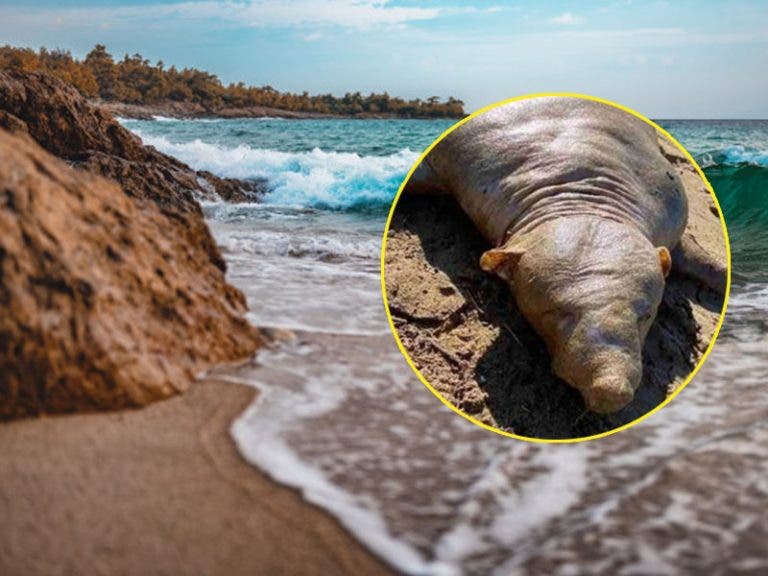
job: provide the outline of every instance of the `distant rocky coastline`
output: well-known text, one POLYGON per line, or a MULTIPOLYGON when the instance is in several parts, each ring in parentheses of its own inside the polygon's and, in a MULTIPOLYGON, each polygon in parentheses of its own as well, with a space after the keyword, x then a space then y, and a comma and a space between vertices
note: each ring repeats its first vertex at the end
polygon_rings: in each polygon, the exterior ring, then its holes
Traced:
POLYGON ((136 104, 95 99, 90 102, 95 106, 100 108, 118 118, 145 120, 152 120, 157 118, 190 119, 231 118, 274 118, 293 119, 326 118, 339 117, 334 115, 311 112, 290 111, 281 109, 260 106, 244 107, 232 107, 210 108, 194 102, 185 102, 167 101, 151 104, 136 104))
POLYGON ((162 60, 152 64, 140 54, 127 55, 116 61, 104 45, 98 44, 81 60, 65 50, 41 48, 37 50, 6 45, 0 47, 0 71, 46 72, 72 85, 80 94, 119 116, 127 118, 150 119, 154 116, 165 116, 177 118, 256 118, 265 116, 287 118, 460 118, 465 115, 463 102, 451 96, 444 100, 437 96, 408 99, 390 95, 386 92, 363 94, 359 92, 348 92, 343 95, 281 92, 270 86, 247 86, 243 82, 224 84, 215 74, 194 68, 166 67, 162 60))
POLYGON ((259 184, 221 178, 195 170, 143 144, 102 109, 93 106, 70 85, 44 73, 0 72, 0 306, 0 420, 49 412, 85 411, 140 406, 185 390, 200 372, 217 363, 246 358, 260 346, 264 337, 243 318, 246 308, 244 296, 225 281, 225 263, 206 225, 197 198, 211 198, 238 201, 258 198, 259 184))
POLYGON ((225 106, 213 108, 192 102, 178 102, 169 100, 152 104, 135 104, 95 99, 91 100, 91 104, 102 109, 116 117, 120 118, 142 120, 153 120, 159 118, 186 119, 223 119, 256 118, 305 119, 409 119, 411 116, 391 113, 380 113, 364 112, 353 114, 338 114, 288 110, 262 106, 255 106, 233 107, 225 106))

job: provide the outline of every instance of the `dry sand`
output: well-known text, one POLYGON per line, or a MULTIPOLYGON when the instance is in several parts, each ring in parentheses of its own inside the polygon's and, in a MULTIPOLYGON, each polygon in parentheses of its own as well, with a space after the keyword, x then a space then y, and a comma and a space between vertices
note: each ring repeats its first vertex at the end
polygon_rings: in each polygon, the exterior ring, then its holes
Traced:
MULTIPOLYGON (((644 347, 644 377, 633 403, 614 415, 600 416, 586 411, 579 393, 552 374, 549 356, 542 342, 518 311, 507 287, 498 279, 479 270, 479 256, 489 247, 451 196, 404 194, 399 199, 388 235, 385 269, 387 295, 393 320, 402 343, 426 380, 446 399, 467 414, 487 424, 517 434, 540 438, 574 438, 600 433, 630 422, 658 405, 685 380, 705 352, 720 316, 722 296, 688 279, 670 275, 656 321, 644 347)), ((689 197, 689 225, 685 233, 693 235, 694 242, 726 262, 724 239, 714 203, 697 171, 674 146, 660 138, 662 150, 680 175, 689 197)))
POLYGON ((230 424, 254 398, 254 389, 226 383, 208 382, 194 385, 186 395, 139 410, 116 413, 53 417, 18 421, 0 425, 0 574, 5 576, 47 574, 138 574, 142 575, 179 574, 237 575, 242 574, 383 574, 391 572, 356 543, 332 518, 302 501, 299 495, 268 480, 240 458, 228 434, 230 424))

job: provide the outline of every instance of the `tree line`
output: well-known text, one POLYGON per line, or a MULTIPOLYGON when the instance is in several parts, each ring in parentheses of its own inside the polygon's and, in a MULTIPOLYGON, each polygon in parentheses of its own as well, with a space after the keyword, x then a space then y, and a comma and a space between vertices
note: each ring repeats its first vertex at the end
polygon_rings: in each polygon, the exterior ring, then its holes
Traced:
POLYGON ((192 68, 178 69, 174 66, 166 68, 163 62, 159 61, 153 65, 139 54, 127 55, 117 62, 103 44, 97 44, 82 61, 74 57, 69 51, 59 50, 19 48, 8 45, 0 47, 0 69, 48 72, 71 84, 86 97, 126 103, 151 105, 167 101, 196 103, 213 112, 222 108, 240 108, 260 106, 292 111, 347 115, 370 114, 395 115, 405 117, 460 117, 464 115, 463 101, 450 97, 444 101, 437 97, 407 100, 391 96, 387 93, 363 95, 359 92, 347 93, 340 98, 331 94, 313 95, 281 92, 270 86, 247 86, 241 82, 224 85, 216 75, 192 68))

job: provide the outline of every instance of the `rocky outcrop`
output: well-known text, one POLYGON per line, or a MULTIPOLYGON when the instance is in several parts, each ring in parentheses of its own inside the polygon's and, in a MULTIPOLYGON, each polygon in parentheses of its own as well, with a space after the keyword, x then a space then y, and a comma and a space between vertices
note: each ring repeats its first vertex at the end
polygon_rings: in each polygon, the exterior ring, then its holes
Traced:
POLYGON ((179 161, 143 144, 139 138, 124 128, 108 113, 92 105, 72 87, 52 76, 42 73, 7 72, 0 72, 0 126, 15 132, 26 132, 44 148, 73 165, 118 181, 126 194, 141 202, 153 202, 165 214, 180 225, 176 231, 190 242, 198 242, 217 266, 224 270, 225 264, 206 227, 196 197, 219 198, 230 201, 253 199, 260 194, 260 183, 220 178, 208 172, 196 171, 179 161))
POLYGON ((186 389, 196 374, 213 363, 247 357, 259 344, 261 335, 242 318, 246 306, 241 292, 226 284, 222 270, 214 265, 203 246, 212 243, 202 220, 196 230, 205 230, 206 236, 195 239, 179 232, 183 223, 170 217, 154 202, 137 202, 112 181, 70 167, 43 150, 27 136, 0 131, 0 331, 0 419, 33 414, 140 406, 186 389))
POLYGON ((195 374, 213 363, 247 357, 259 344, 262 336, 242 318, 246 309, 244 295, 224 281, 225 263, 206 225, 196 195, 238 200, 247 197, 247 184, 196 171, 144 144, 107 114, 91 106, 74 89, 47 75, 0 72, 0 419, 31 414, 139 406, 187 388, 195 374))
POLYGON ((193 203, 193 193, 211 197, 215 195, 230 201, 242 201, 256 197, 261 193, 260 183, 220 178, 208 172, 199 172, 149 146, 144 146, 139 138, 124 128, 107 112, 87 101, 72 87, 52 76, 42 73, 7 72, 0 72, 0 109, 6 117, 0 116, 0 125, 6 129, 27 131, 40 145, 57 156, 75 164, 100 170, 107 166, 105 159, 114 159, 120 163, 137 162, 142 166, 155 165, 163 179, 161 187, 153 186, 153 193, 124 186, 126 193, 156 200, 166 200, 171 206, 182 207, 193 203), (103 155, 99 161, 89 164, 94 154, 103 155))
MULTIPOLYGON (((92 100, 93 104, 118 117, 145 120, 152 120, 157 116, 181 119, 190 118, 268 118, 301 119, 334 118, 348 118, 356 116, 300 111, 294 111, 262 106, 208 108, 199 103, 172 101, 168 100, 150 104, 134 104, 114 101, 92 100)), ((397 117, 393 115, 378 115, 382 117, 397 117)), ((362 117, 367 115, 358 115, 362 117)))

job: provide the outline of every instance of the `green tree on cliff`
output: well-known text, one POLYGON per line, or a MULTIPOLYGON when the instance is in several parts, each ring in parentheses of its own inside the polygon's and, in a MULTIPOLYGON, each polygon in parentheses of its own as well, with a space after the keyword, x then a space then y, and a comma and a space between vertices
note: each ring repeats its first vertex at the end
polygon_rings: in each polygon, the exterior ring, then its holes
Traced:
POLYGON ((247 86, 241 82, 224 86, 216 75, 192 68, 177 69, 173 66, 166 69, 161 61, 153 65, 140 54, 126 55, 117 63, 104 45, 98 43, 82 61, 74 58, 69 51, 41 49, 37 52, 28 48, 0 47, 0 69, 48 72, 71 84, 85 96, 136 104, 153 104, 165 101, 188 102, 198 104, 214 112, 222 106, 237 107, 263 106, 293 111, 352 115, 369 114, 414 117, 459 117, 464 115, 463 102, 452 97, 443 103, 436 95, 424 101, 417 98, 409 101, 391 97, 387 92, 363 96, 360 92, 348 93, 339 98, 330 94, 316 95, 279 92, 270 86, 247 86))
POLYGON ((97 44, 88 54, 83 62, 84 67, 90 71, 96 79, 98 86, 98 93, 100 97, 109 100, 113 100, 117 98, 117 93, 118 79, 117 72, 113 58, 107 51, 105 46, 101 44, 97 44))

